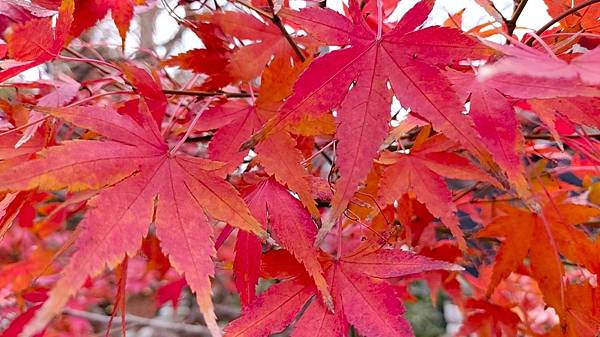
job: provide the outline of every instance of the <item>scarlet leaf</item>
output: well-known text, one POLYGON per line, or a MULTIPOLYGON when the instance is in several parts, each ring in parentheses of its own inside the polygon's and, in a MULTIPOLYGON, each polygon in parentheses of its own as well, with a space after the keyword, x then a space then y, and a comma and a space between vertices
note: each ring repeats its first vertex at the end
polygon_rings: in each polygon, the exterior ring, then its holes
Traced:
MULTIPOLYGON (((31 20, 37 17, 47 17, 53 15, 54 11, 46 10, 36 5, 34 0, 33 4, 23 1, 7 0, 0 3, 0 33, 3 33, 7 27, 16 23, 23 23, 31 20)), ((59 2, 54 9, 58 9, 59 2)))
POLYGON ((466 318, 457 336, 468 336, 473 333, 480 331, 491 331, 496 334, 513 335, 517 335, 517 325, 520 321, 519 316, 511 310, 501 306, 488 303, 484 301, 470 300, 467 303, 467 308, 472 311, 466 318))
POLYGON ((105 17, 109 10, 111 10, 112 19, 117 27, 124 46, 126 35, 129 29, 130 22, 133 16, 133 9, 134 5, 133 0, 109 0, 105 1, 85 0, 78 0, 77 5, 73 14, 74 18, 73 25, 70 30, 70 34, 74 37, 78 36, 86 30, 95 25, 101 19, 105 17))
MULTIPOLYGON (((331 297, 325 280, 322 274, 322 270, 317 258, 317 252, 313 249, 313 244, 317 231, 316 225, 302 204, 296 199, 281 185, 271 178, 260 183, 255 188, 246 198, 253 215, 257 218, 270 225, 274 235, 284 248, 288 250, 295 258, 305 266, 307 272, 313 279, 328 306, 331 306, 331 297)), ((253 263, 256 269, 252 275, 257 275, 253 279, 255 283, 258 272, 259 255, 253 263)), ((256 255, 251 253, 257 249, 250 249, 251 255, 242 257, 247 260, 256 255)), ((249 245, 253 245, 251 239, 242 237, 249 245)), ((239 249, 237 257, 241 252, 239 249)))
POLYGON ((173 56, 162 62, 165 66, 176 66, 198 73, 203 73, 209 76, 201 85, 209 89, 219 88, 232 81, 231 74, 221 71, 227 66, 231 52, 229 45, 233 40, 222 35, 222 30, 215 24, 195 22, 193 28, 194 33, 196 33, 206 47, 205 49, 193 49, 183 53, 173 56))
POLYGON ((294 57, 294 51, 278 27, 271 23, 263 23, 249 14, 241 12, 225 11, 227 12, 219 12, 209 16, 201 17, 200 20, 217 25, 226 33, 243 40, 252 40, 257 42, 243 47, 231 54, 227 68, 228 71, 233 77, 242 81, 248 81, 260 75, 263 69, 272 57, 279 58, 294 57))
POLYGON ((54 32, 51 29, 51 22, 49 18, 40 19, 36 19, 18 26, 16 33, 12 34, 9 40, 8 48, 19 59, 28 61, 22 64, 16 65, 10 68, 0 71, 0 82, 3 82, 26 70, 51 60, 61 51, 67 39, 68 32, 73 21, 74 0, 64 0, 61 5, 54 32), (21 46, 30 44, 30 36, 37 37, 33 44, 37 47, 28 51, 21 46), (40 29, 39 35, 37 29, 40 29))
POLYGON ((126 254, 132 256, 138 249, 150 223, 155 222, 163 250, 176 270, 184 274, 188 283, 197 296, 198 303, 212 332, 218 334, 212 303, 209 277, 213 276, 213 265, 210 258, 214 253, 209 222, 201 209, 206 210, 210 215, 243 229, 252 231, 261 236, 265 234, 259 223, 254 219, 234 189, 220 178, 218 171, 220 164, 195 158, 171 154, 159 134, 154 121, 143 115, 143 126, 127 116, 121 116, 113 110, 104 108, 74 108, 70 109, 47 109, 48 113, 101 134, 112 140, 100 141, 71 141, 45 151, 46 158, 28 162, 1 173, 3 189, 17 190, 37 187, 51 190, 67 187, 73 190, 105 188, 93 201, 94 205, 80 225, 84 228, 76 243, 78 249, 65 270, 63 276, 51 292, 48 300, 25 331, 25 335, 30 335, 40 329, 63 308, 66 302, 83 284, 87 276, 98 274, 105 266, 114 267, 126 254), (56 160, 59 153, 69 161, 56 160), (127 235, 122 235, 123 228, 127 228, 127 235))
POLYGON ((389 204, 398 199, 405 193, 411 193, 415 195, 416 199, 423 203, 435 217, 439 217, 445 225, 449 227, 462 249, 466 249, 466 244, 455 213, 457 209, 452 200, 452 195, 442 176, 458 179, 472 179, 493 182, 488 176, 466 159, 456 154, 444 151, 448 141, 441 136, 434 136, 419 146, 412 149, 410 154, 386 153, 382 155, 381 162, 388 165, 385 169, 381 180, 378 199, 384 204, 389 204))
MULTIPOLYGON (((32 319, 36 312, 40 309, 41 305, 37 305, 30 308, 26 311, 13 320, 9 326, 3 331, 0 337, 11 337, 18 336, 23 329, 26 324, 32 319)), ((40 337, 44 335, 45 331, 41 331, 41 332, 35 335, 35 337, 40 337)))
POLYGON ((483 142, 487 146, 495 160, 507 173, 509 180, 515 185, 518 192, 523 196, 529 195, 524 174, 524 166, 518 156, 522 151, 524 140, 518 129, 518 123, 511 102, 494 88, 488 86, 485 81, 478 81, 475 76, 454 72, 450 75, 461 96, 465 98, 470 95, 470 106, 469 113, 483 142))
POLYGON ((262 125, 260 117, 255 107, 248 104, 242 101, 231 101, 207 110, 200 116, 196 130, 201 131, 207 131, 213 129, 218 129, 214 134, 208 150, 210 158, 227 163, 230 169, 238 167, 246 155, 245 151, 240 151, 239 149, 244 140, 262 125))
POLYGON ((159 129, 165 114, 168 103, 167 98, 160 87, 160 83, 156 83, 154 79, 149 74, 143 70, 130 64, 125 63, 120 65, 125 77, 139 92, 144 99, 147 106, 159 129))
POLYGON ((273 175, 280 182, 287 185, 290 189, 298 193, 299 197, 314 219, 320 223, 320 213, 315 204, 309 183, 310 176, 306 173, 306 169, 302 165, 303 157, 301 152, 297 149, 295 140, 285 131, 281 131, 276 136, 266 140, 256 147, 257 155, 257 159, 265 169, 265 171, 273 175), (281 153, 288 154, 282 157, 281 153))
MULTIPOLYGON (((287 0, 163 1, 133 0, 0 0, 0 324, 9 335, 87 336, 109 331, 112 319, 120 310, 123 335, 129 321, 170 333, 222 335, 219 327, 230 321, 226 334, 252 337, 283 333, 292 337, 413 336, 402 301, 422 301, 423 280, 435 308, 444 297, 444 314, 449 317, 446 334, 456 330, 449 309, 461 311, 463 324, 457 335, 575 337, 597 337, 600 327, 598 221, 600 217, 600 71, 599 5, 596 0, 544 0, 552 20, 540 27, 531 27, 539 1, 515 1, 512 11, 491 0, 480 0, 444 11, 435 1, 367 0, 331 3, 311 0, 299 6, 287 0), (169 306, 194 323, 202 313, 202 326, 156 320, 169 306), (133 25, 140 40, 124 46, 127 33, 133 25), (197 301, 178 301, 186 285, 197 301), (231 321, 238 312, 236 290, 243 315, 231 321), (211 278, 218 279, 213 300, 211 278)), ((441 332, 444 323, 428 314, 411 321, 418 336, 422 320, 441 332)))
POLYGON ((482 70, 486 76, 492 76, 495 74, 508 73, 519 75, 558 79, 575 79, 579 78, 582 82, 593 85, 600 84, 600 74, 597 70, 600 62, 600 47, 580 55, 569 62, 560 59, 553 54, 549 54, 545 51, 537 50, 520 44, 507 46, 489 43, 486 43, 505 54, 503 58, 489 66, 485 66, 482 70))
POLYGON ((242 313, 242 317, 230 323, 225 330, 225 336, 232 337, 240 337, 244 336, 253 337, 266 337, 273 333, 281 331, 292 321, 305 303, 314 295, 314 291, 312 287, 301 282, 285 282, 273 286, 260 296, 249 306, 244 309, 242 313))
POLYGON ((389 79, 393 91, 403 104, 431 121, 434 127, 455 138, 475 153, 485 152, 467 116, 461 114, 462 107, 447 81, 436 66, 450 64, 457 60, 476 55, 480 52, 476 42, 453 29, 434 27, 414 31, 423 21, 431 9, 431 3, 427 1, 419 2, 395 27, 380 38, 366 24, 356 2, 352 1, 350 9, 352 21, 324 10, 321 16, 315 15, 314 9, 307 13, 309 17, 322 19, 322 24, 302 27, 310 33, 314 30, 318 37, 326 26, 336 31, 335 44, 352 44, 347 48, 332 52, 314 61, 295 84, 293 94, 281 109, 280 114, 270 121, 259 136, 264 136, 274 129, 293 122, 298 122, 305 114, 321 114, 330 109, 338 109, 337 152, 338 159, 337 164, 341 177, 337 183, 327 228, 341 215, 360 184, 366 177, 372 165, 372 161, 387 133, 392 91, 388 90, 387 83, 389 79))
MULTIPOLYGON (((374 249, 368 246, 364 246, 337 261, 330 259, 324 262, 329 285, 332 289, 336 313, 329 313, 318 299, 313 300, 295 326, 293 336, 304 336, 309 331, 316 336, 345 336, 348 324, 352 324, 363 336, 412 336, 412 328, 402 316, 404 309, 392 286, 379 278, 401 277, 426 271, 444 269, 457 270, 452 264, 433 260, 410 253, 393 250, 374 249), (395 260, 392 268, 383 261, 395 260), (373 261, 384 262, 374 264, 373 261)), ((314 289, 306 285, 305 277, 300 276, 273 286, 242 312, 242 316, 228 325, 226 329, 226 336, 266 336, 283 330, 292 320, 314 293, 314 289)))
POLYGON ((600 215, 600 210, 580 205, 576 205, 562 202, 565 197, 558 196, 555 201, 547 201, 541 214, 537 214, 511 207, 501 207, 505 215, 498 217, 477 234, 480 237, 505 237, 498 251, 491 280, 486 293, 491 294, 495 287, 521 264, 524 259, 529 256, 533 275, 538 282, 547 303, 554 307, 561 319, 565 319, 567 314, 564 301, 564 286, 562 281, 563 267, 559 257, 562 255, 593 270, 597 270, 597 253, 594 245, 585 234, 574 227, 574 225, 587 221, 590 217, 600 215), (571 214, 567 219, 566 214, 571 214))

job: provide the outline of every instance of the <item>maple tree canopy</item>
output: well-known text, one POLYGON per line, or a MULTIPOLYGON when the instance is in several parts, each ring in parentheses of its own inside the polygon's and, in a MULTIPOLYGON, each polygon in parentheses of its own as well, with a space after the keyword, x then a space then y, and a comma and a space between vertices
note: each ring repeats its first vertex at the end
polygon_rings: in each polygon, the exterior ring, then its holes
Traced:
POLYGON ((455 336, 599 337, 600 329, 600 0, 544 0, 549 21, 540 27, 529 27, 532 3, 525 0, 506 1, 506 11, 489 0, 476 0, 468 9, 442 14, 444 0, 401 1, 397 0, 302 1, 301 5, 285 0, 154 1, 138 0, 5 0, 0 3, 0 337, 135 335, 144 327, 157 336, 166 331, 182 335, 264 337, 280 333, 294 337, 390 337, 429 336, 413 317, 421 316, 429 327, 438 325, 425 314, 408 315, 418 302, 440 318, 447 303, 459 312, 455 336), (174 29, 171 39, 158 43, 168 29, 174 29), (486 15, 472 19, 474 6, 486 15), (479 23, 471 28, 462 21, 466 18, 479 23))

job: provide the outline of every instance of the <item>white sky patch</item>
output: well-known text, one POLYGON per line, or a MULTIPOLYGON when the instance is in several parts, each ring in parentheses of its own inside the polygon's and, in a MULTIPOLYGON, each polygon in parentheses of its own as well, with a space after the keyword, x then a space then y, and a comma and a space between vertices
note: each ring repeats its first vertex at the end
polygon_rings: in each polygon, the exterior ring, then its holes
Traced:
MULTIPOLYGON (((451 15, 465 8, 462 27, 465 31, 482 23, 494 20, 473 0, 438 0, 428 20, 426 25, 440 25, 451 15)), ((518 22, 518 27, 525 27, 536 30, 549 21, 550 17, 547 13, 547 8, 543 0, 530 0, 527 5, 518 22)), ((121 45, 121 39, 109 13, 97 26, 91 40, 94 43, 110 47, 120 51, 121 45)), ((158 46, 170 40, 178 30, 178 23, 171 17, 166 9, 158 2, 159 12, 156 19, 153 40, 158 46)), ((183 34, 180 42, 175 44, 168 55, 166 55, 167 49, 157 47, 156 53, 161 58, 198 48, 204 48, 201 41, 191 30, 187 29, 183 34)), ((148 9, 141 7, 136 7, 136 14, 133 20, 126 40, 125 57, 130 57, 137 52, 144 52, 139 50, 140 43, 139 38, 139 14, 148 9)), ((13 80, 19 81, 34 81, 47 77, 44 65, 25 72, 13 80)), ((393 22, 398 20, 419 0, 401 0, 389 20, 393 22)), ((493 0, 495 5, 505 17, 511 17, 513 0, 493 0)), ((343 0, 328 0, 326 6, 339 12, 343 12, 343 0)), ((305 2, 300 0, 291 0, 289 5, 293 8, 300 8, 305 7, 305 2)), ((218 4, 229 10, 238 7, 224 0, 218 0, 218 4)), ((174 13, 183 18, 185 14, 183 8, 177 7, 174 13)), ((520 37, 527 31, 519 28, 514 33, 520 37)), ((177 0, 167 0, 172 9, 176 7, 177 0)), ((73 43, 77 45, 77 40, 73 43)))

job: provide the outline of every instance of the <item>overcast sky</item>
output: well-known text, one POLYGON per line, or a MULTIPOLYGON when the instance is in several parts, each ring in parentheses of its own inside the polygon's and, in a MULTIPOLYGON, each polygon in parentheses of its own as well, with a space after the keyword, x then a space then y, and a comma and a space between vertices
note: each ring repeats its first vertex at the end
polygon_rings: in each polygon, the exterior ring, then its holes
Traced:
MULTIPOLYGON (((477 25, 491 20, 490 16, 473 0, 437 0, 436 5, 429 18, 428 25, 442 24, 448 18, 448 14, 453 14, 464 8, 463 21, 463 29, 467 30, 477 25)), ((547 7, 542 0, 530 0, 520 18, 518 25, 526 27, 534 30, 540 27, 550 19, 546 11, 547 7)), ((154 40, 158 45, 167 41, 178 31, 177 22, 170 16, 166 10, 161 9, 157 17, 155 29, 154 40)), ((97 30, 97 38, 103 40, 108 44, 114 45, 115 48, 119 48, 121 42, 116 29, 109 16, 100 24, 101 28, 97 30)), ((201 48, 202 44, 192 31, 187 30, 183 35, 180 43, 170 53, 175 54, 196 48, 201 48)), ((139 28, 138 22, 134 19, 131 25, 130 33, 126 41, 126 55, 130 55, 138 50, 139 41, 137 32, 139 28)), ((419 0, 400 0, 397 8, 391 18, 397 20, 419 0)), ((493 0, 495 6, 507 17, 511 17, 513 0, 493 0)), ((44 72, 40 70, 39 66, 21 75, 22 79, 33 81, 45 76, 44 72)), ((342 0, 328 0, 327 3, 330 8, 341 11, 342 7, 342 0)), ((293 7, 302 6, 304 1, 290 0, 293 7)), ((165 57, 165 51, 159 47, 157 51, 160 57, 165 57)), ((179 16, 184 16, 183 8, 179 8, 176 12, 179 16)), ((167 0, 173 8, 178 0, 167 0)), ((519 36, 523 34, 523 29, 515 32, 519 36)), ((137 12, 144 8, 136 8, 137 12)), ((157 5, 161 7, 160 0, 157 5)))

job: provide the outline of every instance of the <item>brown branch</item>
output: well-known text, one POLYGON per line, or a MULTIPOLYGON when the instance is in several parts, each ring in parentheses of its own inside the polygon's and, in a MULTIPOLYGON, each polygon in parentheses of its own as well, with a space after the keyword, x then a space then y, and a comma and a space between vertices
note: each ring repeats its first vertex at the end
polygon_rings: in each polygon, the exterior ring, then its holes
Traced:
MULTIPOLYGON (((524 135, 525 140, 526 139, 535 140, 554 140, 553 136, 549 134, 528 134, 524 135)), ((587 133, 589 134, 581 135, 570 135, 562 136, 562 138, 571 138, 575 139, 580 138, 589 138, 600 139, 600 133, 587 133)))
POLYGON ((481 182, 476 182, 476 183, 465 189, 461 191, 460 191, 452 197, 452 201, 455 202, 459 201, 462 198, 468 194, 474 191, 480 186, 481 182))
POLYGON ((512 197, 510 198, 505 198, 499 199, 501 198, 495 199, 474 199, 469 201, 469 203, 473 204, 484 203, 494 203, 517 201, 521 200, 520 198, 512 197))
POLYGON ((287 31, 280 17, 275 13, 273 1, 272 0, 268 0, 268 2, 272 12, 272 16, 271 21, 274 24, 279 28, 283 35, 290 45, 301 61, 304 62, 306 58, 305 57, 302 51, 287 31))
POLYGON ((514 31, 516 28, 516 24, 526 5, 528 1, 529 0, 520 0, 518 6, 512 16, 511 19, 505 21, 505 22, 507 26, 507 35, 512 36, 514 31))
MULTIPOLYGON (((87 64, 88 64, 94 68, 107 75, 112 73, 104 68, 95 63, 91 62, 87 62, 87 64)), ((70 47, 66 47, 65 50, 75 56, 79 58, 84 59, 86 58, 86 56, 77 51, 70 47)))
MULTIPOLYGON (((243 92, 239 93, 235 93, 219 91, 212 92, 208 91, 181 90, 171 89, 162 89, 163 93, 170 95, 194 96, 199 97, 203 97, 222 96, 230 98, 245 98, 253 96, 249 93, 243 92)), ((255 92, 254 96, 256 97, 257 95, 255 92)))
MULTIPOLYGON (((210 332, 207 327, 200 325, 196 325, 181 323, 165 321, 157 319, 151 319, 128 314, 126 316, 126 323, 134 324, 152 327, 196 336, 210 336, 210 332)), ((106 315, 90 312, 67 308, 63 310, 63 313, 72 316, 87 319, 87 320, 99 323, 106 324, 110 321, 111 317, 106 315)), ((122 321, 121 317, 115 317, 113 320, 113 324, 120 325, 122 321)))
POLYGON ((273 19, 273 16, 270 14, 262 10, 243 0, 233 0, 236 2, 254 11, 258 14, 267 19, 270 21, 274 20, 273 19))
MULTIPOLYGON (((539 36, 548 29, 561 20, 566 17, 582 9, 592 5, 600 2, 600 0, 589 0, 582 3, 567 10, 558 16, 554 18, 547 23, 539 29, 534 33, 539 36)), ((527 45, 532 46, 535 39, 534 37, 530 37, 526 43, 527 45)))
MULTIPOLYGON (((197 91, 183 90, 167 89, 163 89, 163 93, 171 95, 183 95, 201 97, 223 96, 231 98, 238 98, 251 97, 250 93, 230 93, 218 91, 217 92, 197 91)), ((82 59, 86 58, 84 55, 70 47, 66 47, 65 50, 75 56, 82 59)), ((111 72, 97 64, 90 62, 88 62, 89 65, 96 69, 105 74, 111 74, 111 72)), ((122 89, 124 88, 122 84, 117 82, 115 86, 122 89)))
MULTIPOLYGON (((88 64, 92 67, 98 70, 104 74, 107 75, 112 75, 113 73, 112 72, 93 62, 85 62, 88 64)), ((75 56, 81 59, 86 59, 85 55, 84 55, 70 47, 66 47, 65 50, 75 56)), ((121 90, 125 90, 126 88, 124 85, 118 82, 116 82, 112 84, 117 88, 121 90)), ((122 78, 127 84, 131 84, 123 77, 122 78)), ((135 88, 132 84, 131 86, 135 89, 135 88)))

